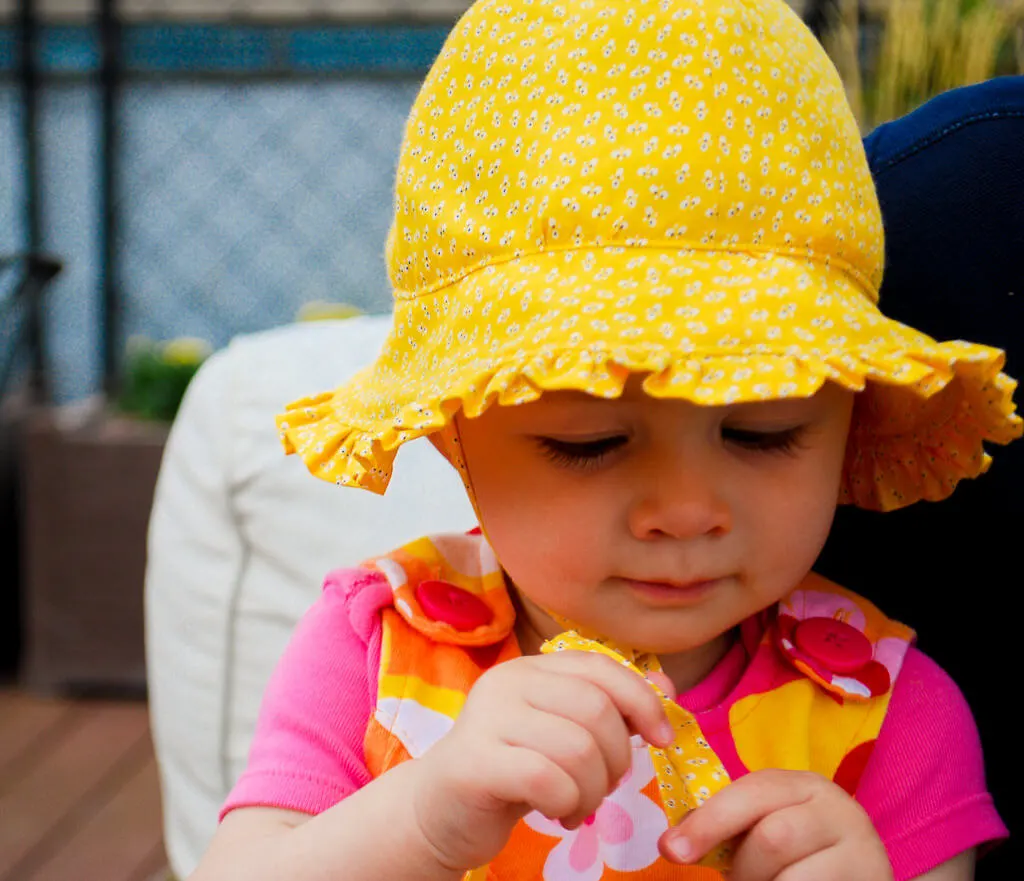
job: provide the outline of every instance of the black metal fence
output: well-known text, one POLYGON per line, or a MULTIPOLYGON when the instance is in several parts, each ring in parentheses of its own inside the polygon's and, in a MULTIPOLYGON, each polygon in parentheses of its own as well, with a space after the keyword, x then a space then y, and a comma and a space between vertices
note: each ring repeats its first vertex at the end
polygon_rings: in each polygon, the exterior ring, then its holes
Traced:
POLYGON ((360 18, 358 3, 237 2, 217 7, 217 20, 186 20, 191 7, 180 0, 144 3, 95 0, 85 19, 42 22, 37 3, 19 0, 17 17, 0 25, 0 145, 10 186, 1 191, 0 221, 18 241, 0 249, 30 254, 45 246, 65 260, 68 269, 31 320, 31 351, 42 353, 45 328, 49 358, 35 357, 49 369, 59 401, 114 389, 128 336, 202 336, 218 347, 235 335, 286 323, 309 300, 343 301, 368 310, 383 310, 390 303, 382 256, 391 202, 391 178, 405 116, 419 83, 464 2, 449 0, 404 4, 413 14, 399 15, 400 3, 367 4, 360 18))
POLYGON ((307 300, 346 301, 365 309, 383 309, 389 304, 382 255, 391 201, 391 179, 403 122, 417 86, 460 8, 460 0, 427 0, 409 5, 416 15, 397 16, 387 0, 363 4, 378 17, 353 18, 355 3, 239 2, 215 5, 220 18, 209 21, 210 3, 187 0, 41 0, 0 1, 0 678, 13 669, 19 654, 19 428, 30 403, 62 402, 118 390, 122 354, 130 335, 142 333, 158 339, 194 334, 222 346, 231 336, 288 322, 307 300))
POLYGON ((38 146, 35 137, 38 102, 38 71, 33 53, 23 51, 23 47, 33 45, 37 38, 37 23, 32 3, 25 2, 15 22, 12 59, 17 74, 16 87, 6 89, 1 100, 5 149, 12 160, 5 170, 5 183, 17 203, 17 232, 7 238, 8 253, 0 252, 0 402, 18 372, 28 369, 30 390, 37 395, 46 395, 45 356, 42 327, 42 296, 45 286, 60 269, 41 255, 41 227, 37 194, 37 175, 38 146))

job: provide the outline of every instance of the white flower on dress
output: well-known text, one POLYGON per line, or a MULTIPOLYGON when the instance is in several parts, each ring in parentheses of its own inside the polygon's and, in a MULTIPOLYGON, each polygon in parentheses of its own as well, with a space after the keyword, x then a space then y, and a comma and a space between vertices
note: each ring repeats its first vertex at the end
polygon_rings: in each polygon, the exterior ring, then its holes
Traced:
POLYGON ((562 839, 550 853, 545 863, 543 881, 599 881, 606 867, 623 872, 643 870, 653 864, 659 857, 657 842, 668 826, 667 818, 660 806, 642 792, 655 775, 655 770, 646 744, 639 737, 633 737, 633 765, 616 790, 604 800, 598 810, 576 830, 567 830, 559 823, 534 812, 523 818, 527 825, 539 833, 562 839))

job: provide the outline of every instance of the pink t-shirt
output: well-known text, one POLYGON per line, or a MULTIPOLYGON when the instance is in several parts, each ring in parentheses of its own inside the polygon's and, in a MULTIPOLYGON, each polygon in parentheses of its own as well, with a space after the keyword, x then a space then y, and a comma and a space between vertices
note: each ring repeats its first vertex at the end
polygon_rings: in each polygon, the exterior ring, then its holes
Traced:
MULTIPOLYGON (((367 582, 356 569, 329 575, 321 597, 305 615, 266 690, 247 768, 226 801, 221 816, 238 807, 268 806, 317 815, 372 781, 362 751, 367 722, 376 705, 381 638, 380 609, 392 600, 387 584, 367 582)), ((956 684, 929 658, 911 647, 894 688, 887 716, 856 794, 886 846, 897 881, 914 878, 970 848, 1006 837, 1007 832, 986 789, 980 741, 971 711, 956 684)), ((739 641, 710 674, 678 701, 701 720, 718 714, 743 694, 749 654, 739 641)), ((743 773, 721 755, 731 776, 743 773)))

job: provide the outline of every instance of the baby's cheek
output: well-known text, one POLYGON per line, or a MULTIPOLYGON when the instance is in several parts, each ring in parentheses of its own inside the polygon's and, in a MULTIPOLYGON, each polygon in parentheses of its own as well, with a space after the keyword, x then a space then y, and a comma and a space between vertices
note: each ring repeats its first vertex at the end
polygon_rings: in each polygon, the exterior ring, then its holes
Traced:
POLYGON ((600 542, 594 540, 596 533, 583 524, 570 521, 535 530, 529 548, 522 549, 528 554, 531 568, 538 578, 550 583, 567 584, 591 583, 598 577, 603 561, 600 542))
POLYGON ((769 585, 767 589, 781 597, 790 591, 810 570, 816 561, 827 538, 835 511, 835 503, 827 501, 818 494, 803 494, 795 491, 786 502, 775 507, 772 516, 759 517, 753 542, 756 565, 769 585))
POLYGON ((600 582, 611 574, 603 550, 609 546, 608 541, 595 541, 596 534, 585 525, 567 520, 563 523, 533 524, 523 528, 510 544, 509 553, 506 557, 498 556, 504 567, 519 587, 538 604, 568 611, 600 582))

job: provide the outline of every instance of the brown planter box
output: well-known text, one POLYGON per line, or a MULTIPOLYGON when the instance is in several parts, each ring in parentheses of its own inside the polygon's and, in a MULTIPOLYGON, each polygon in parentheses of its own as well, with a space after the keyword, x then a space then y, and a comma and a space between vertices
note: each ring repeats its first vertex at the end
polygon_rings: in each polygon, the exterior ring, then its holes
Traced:
POLYGON ((39 691, 98 690, 105 691, 142 690, 145 683, 143 597, 147 524, 168 428, 112 414, 97 404, 75 411, 45 409, 28 418, 23 449, 24 558, 23 591, 24 650, 22 676, 25 685, 39 691))

